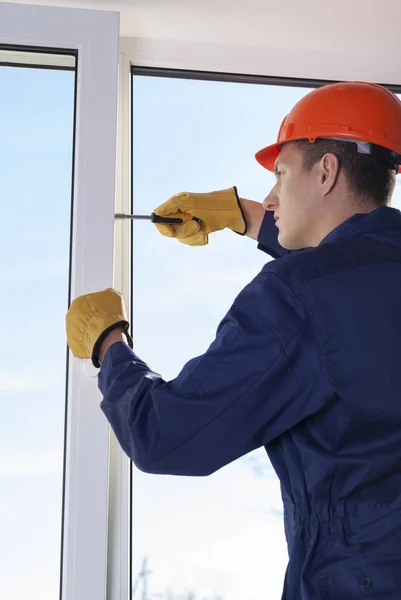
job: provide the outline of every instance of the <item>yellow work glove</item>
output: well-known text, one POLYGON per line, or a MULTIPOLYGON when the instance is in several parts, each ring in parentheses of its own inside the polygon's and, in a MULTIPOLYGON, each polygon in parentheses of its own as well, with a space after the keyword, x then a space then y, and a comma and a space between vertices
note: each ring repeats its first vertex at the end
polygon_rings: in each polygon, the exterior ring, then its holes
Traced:
POLYGON ((100 368, 98 354, 101 344, 108 333, 117 327, 123 326, 129 343, 132 348, 132 340, 128 333, 129 324, 127 318, 124 302, 120 293, 110 288, 104 291, 80 296, 73 300, 66 316, 67 342, 74 356, 80 358, 90 358, 96 368, 100 368))
POLYGON ((177 238, 182 243, 193 246, 202 246, 208 244, 208 234, 227 228, 245 236, 247 226, 236 188, 234 188, 206 193, 194 193, 184 192, 174 195, 167 201, 154 210, 155 215, 166 217, 183 218, 183 224, 178 225, 154 223, 158 230, 164 236, 177 238))

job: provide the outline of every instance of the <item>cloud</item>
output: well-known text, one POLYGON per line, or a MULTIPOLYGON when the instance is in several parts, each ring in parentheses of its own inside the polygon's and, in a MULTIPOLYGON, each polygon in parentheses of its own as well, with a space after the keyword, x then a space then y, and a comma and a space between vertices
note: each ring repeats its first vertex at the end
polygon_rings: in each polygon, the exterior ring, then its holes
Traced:
POLYGON ((4 600, 54 600, 59 594, 58 569, 54 573, 52 569, 32 572, 29 568, 29 565, 24 564, 24 570, 22 579, 21 577, 21 566, 10 573, 2 575, 1 595, 4 600))
POLYGON ((277 480, 277 476, 267 456, 258 455, 254 455, 250 454, 240 459, 243 464, 252 471, 255 476, 260 477, 277 480))
POLYGON ((283 520, 283 508, 280 508, 273 506, 268 505, 267 510, 268 514, 279 519, 281 523, 283 520))
POLYGON ((1 275, 2 285, 21 283, 28 288, 29 284, 33 282, 36 286, 39 282, 47 282, 57 279, 57 281, 61 278, 68 279, 68 269, 69 263, 67 254, 67 258, 63 257, 58 257, 44 260, 34 261, 28 259, 20 260, 13 264, 8 260, 1 265, 1 275))
POLYGON ((32 392, 49 390, 64 384, 65 378, 65 367, 64 363, 48 361, 43 361, 17 367, 13 369, 0 369, 0 393, 5 392, 32 392))
POLYGON ((27 451, 17 451, 13 448, 7 448, 2 445, 0 457, 0 477, 11 477, 16 478, 23 477, 24 479, 28 477, 47 476, 52 475, 61 476, 63 464, 63 456, 60 448, 37 452, 27 451))

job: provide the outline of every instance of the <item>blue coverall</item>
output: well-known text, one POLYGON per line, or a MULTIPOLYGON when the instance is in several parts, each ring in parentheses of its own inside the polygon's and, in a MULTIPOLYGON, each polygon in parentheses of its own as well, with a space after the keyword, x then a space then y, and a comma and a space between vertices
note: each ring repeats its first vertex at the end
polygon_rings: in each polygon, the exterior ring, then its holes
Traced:
MULTIPOLYGON (((103 395, 102 408, 121 445, 137 467, 145 472, 197 476, 207 475, 256 448, 264 446, 281 483, 289 558, 282 599, 291 600, 401 599, 401 212, 382 206, 369 213, 355 215, 332 231, 318 247, 287 254, 279 247, 271 213, 266 214, 259 237, 259 248, 280 259, 269 262, 236 299, 217 329, 217 336, 205 354, 188 362, 175 380, 165 382, 124 343, 117 343, 108 350, 99 375, 99 386, 103 395)), ((269 590, 262 591, 260 596, 270 600, 269 590)))

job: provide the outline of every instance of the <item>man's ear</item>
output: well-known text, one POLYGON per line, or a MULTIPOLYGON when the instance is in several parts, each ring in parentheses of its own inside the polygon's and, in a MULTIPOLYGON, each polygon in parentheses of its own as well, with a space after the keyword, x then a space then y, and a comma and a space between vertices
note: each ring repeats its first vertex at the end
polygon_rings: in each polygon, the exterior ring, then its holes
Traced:
POLYGON ((319 163, 318 167, 319 183, 321 187, 322 195, 326 196, 327 194, 331 192, 337 181, 338 176, 340 172, 340 165, 339 160, 337 156, 331 153, 326 153, 322 158, 319 163))

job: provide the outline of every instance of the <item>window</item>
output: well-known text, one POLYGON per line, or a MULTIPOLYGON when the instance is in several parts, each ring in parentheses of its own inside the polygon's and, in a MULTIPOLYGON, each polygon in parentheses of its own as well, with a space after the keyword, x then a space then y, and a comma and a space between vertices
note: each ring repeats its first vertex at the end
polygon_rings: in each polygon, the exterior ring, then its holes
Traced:
POLYGON ((121 557, 123 552, 119 527, 112 522, 116 510, 108 498, 116 495, 109 476, 109 429, 99 409, 100 396, 92 370, 80 360, 70 359, 67 371, 64 317, 70 297, 113 285, 114 210, 118 55, 118 13, 0 3, 1 140, 2 198, 2 293, 1 398, 3 413, 7 410, 8 420, 1 424, 2 531, 0 579, 3 596, 15 600, 25 597, 41 600, 59 597, 63 600, 92 597, 101 600, 110 589, 109 599, 123 597, 128 585, 128 572, 123 559, 117 577, 106 554, 115 544, 121 557), (66 57, 73 56, 78 75, 77 80, 66 57), (67 404, 63 392, 67 374, 67 404), (65 449, 63 425, 66 407, 65 449))
MULTIPOLYGON (((144 474, 133 468, 133 561, 134 599, 144 597, 150 600, 258 600, 263 589, 272 597, 280 597, 287 560, 279 483, 263 449, 239 460, 207 478, 157 476, 144 474)), ((237 185, 240 196, 261 201, 274 183, 274 176, 259 166, 253 156, 257 150, 274 141, 282 118, 301 97, 308 92, 308 88, 159 77, 133 74, 133 214, 149 214, 170 196, 181 191, 209 191, 237 185)), ((208 247, 192 248, 161 236, 148 221, 136 220, 133 226, 133 291, 135 347, 141 357, 167 380, 175 377, 189 359, 204 352, 214 337, 216 328, 237 294, 270 258, 257 250, 255 242, 226 231, 211 235, 208 247)), ((397 183, 393 206, 401 207, 401 197, 397 183)))
MULTIPOLYGON (((392 206, 397 209, 401 210, 401 175, 398 175, 396 179, 396 185, 393 196, 392 201, 392 206)), ((397 95, 401 100, 401 94, 397 93, 397 95)))
MULTIPOLYGON (((279 484, 264 451, 260 450, 239 460, 207 478, 176 477, 147 475, 133 469, 133 575, 136 592, 133 599, 140 598, 145 585, 148 600, 258 600, 262 589, 267 589, 271 597, 280 597, 287 558, 279 484)), ((274 176, 260 167, 253 157, 255 152, 275 139, 283 115, 306 92, 306 88, 150 77, 133 75, 133 201, 135 214, 148 214, 171 195, 181 191, 208 191, 236 185, 241 196, 261 201, 273 185, 274 176)), ((258 272, 269 257, 257 250, 255 242, 226 230, 212 235, 207 247, 191 248, 161 236, 149 222, 135 220, 133 234, 133 290, 135 347, 141 357, 166 379, 174 378, 189 359, 204 352, 214 337, 216 328, 237 294, 258 272)))
MULTIPOLYGON (((0 268, 2 284, 2 311, 0 319, 2 342, 0 349, 0 401, 2 417, 0 425, 0 485, 2 490, 0 517, 0 575, 2 594, 8 600, 18 600, 23 597, 41 600, 53 599, 58 596, 60 566, 65 400, 65 334, 63 323, 68 301, 72 172, 72 155, 74 122, 75 68, 57 69, 23 67, 19 66, 0 66, 0 113, 1 117, 0 172, 2 204, 0 247, 0 268)), ((35 57, 31 53, 20 58, 26 63, 35 57)), ((75 64, 75 57, 69 56, 69 63, 75 64)))
MULTIPOLYGON (((58 596, 60 556, 62 576, 61 600, 88 598, 120 600, 129 596, 128 559, 128 463, 113 439, 100 408, 95 373, 83 362, 69 358, 63 488, 62 480, 65 362, 64 314, 69 298, 113 285, 127 291, 127 227, 113 222, 115 179, 118 37, 117 13, 5 3, 0 3, 0 44, 7 44, 15 66, 0 66, 1 137, 2 247, 3 315, 0 319, 3 343, 0 352, 0 402, 2 406, 0 480, 2 487, 1 511, 0 574, 2 596, 10 600, 25 598, 45 600, 58 596), (10 103, 10 74, 19 79, 23 94, 10 103), (51 95, 39 102, 45 72, 54 85, 51 95), (56 128, 45 136, 33 108, 42 110, 42 123, 55 122, 56 128), (46 53, 42 71, 36 69, 40 53, 46 53), (75 56, 78 78, 68 60, 75 56), (23 102, 26 110, 16 119, 23 102), (38 47, 27 53, 34 40, 38 47), (40 160, 50 161, 45 170, 40 160), (23 191, 29 183, 29 197, 23 191)), ((286 558, 278 483, 263 452, 255 452, 207 479, 156 478, 134 471, 134 598, 195 600, 259 598, 261 585, 279 595, 286 558)), ((305 92, 304 88, 142 78, 134 77, 135 212, 148 212, 179 189, 209 190, 236 184, 242 195, 261 200, 273 179, 254 162, 253 153, 274 136, 283 113, 305 92)), ((135 338, 137 351, 167 378, 173 377, 187 359, 205 349, 234 296, 267 259, 251 242, 227 231, 213 237, 207 248, 189 249, 158 236, 149 222, 134 223, 134 272, 135 338), (154 326, 154 295, 163 295, 166 311, 183 311, 173 335, 159 335, 154 326), (201 297, 190 281, 211 281, 201 297), (175 286, 181 297, 173 303, 167 286, 175 286)), ((228 68, 264 73, 268 52, 261 54, 258 48, 236 46, 228 57, 226 45, 165 42, 148 38, 121 39, 120 49, 133 48, 142 64, 180 64, 184 53, 188 68, 228 68)), ((355 61, 340 62, 336 48, 333 56, 304 52, 311 73, 356 73, 355 61)), ((124 144, 119 148, 120 176, 116 207, 125 210, 128 171, 124 144)), ((283 53, 284 62, 275 61, 276 73, 294 69, 293 51, 283 53)), ((130 57, 122 56, 120 84, 126 92, 130 57)), ((126 94, 118 127, 123 138, 127 112, 126 94)), ((297 69, 303 75, 299 57, 297 69)))

